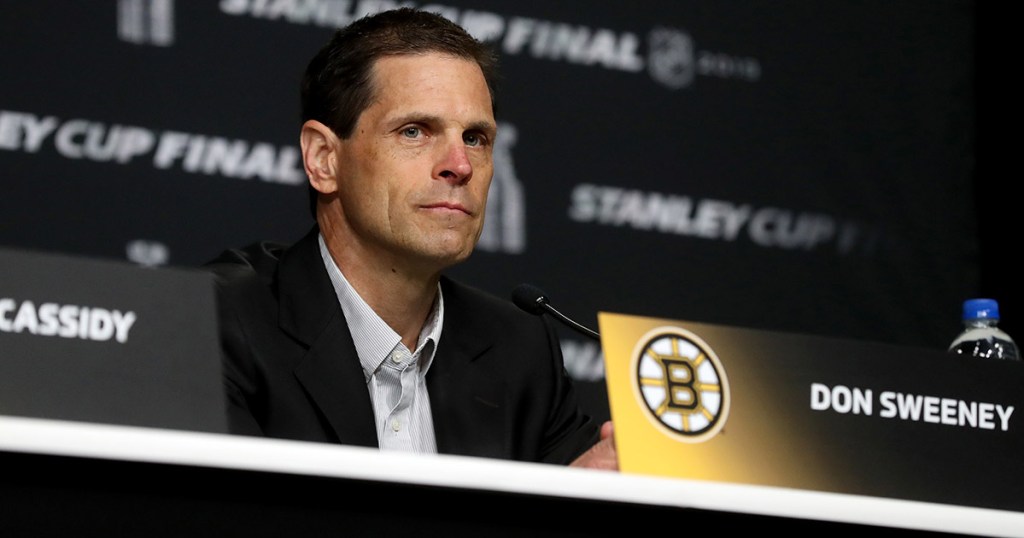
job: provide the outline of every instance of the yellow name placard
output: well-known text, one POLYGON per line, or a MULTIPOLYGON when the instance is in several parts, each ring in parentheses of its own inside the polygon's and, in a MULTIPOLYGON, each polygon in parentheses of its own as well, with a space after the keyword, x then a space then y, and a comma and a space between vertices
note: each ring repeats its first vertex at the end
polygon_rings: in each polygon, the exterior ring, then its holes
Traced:
POLYGON ((1024 363, 966 358, 941 351, 603 312, 598 317, 605 363, 605 375, 621 472, 909 499, 1024 511, 1024 468, 1018 461, 1024 447, 1024 409, 1024 363))

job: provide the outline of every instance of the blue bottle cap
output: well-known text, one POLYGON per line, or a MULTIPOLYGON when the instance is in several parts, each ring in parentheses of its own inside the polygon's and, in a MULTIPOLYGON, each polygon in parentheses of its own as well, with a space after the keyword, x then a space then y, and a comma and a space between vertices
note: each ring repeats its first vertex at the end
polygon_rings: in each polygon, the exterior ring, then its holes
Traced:
POLYGON ((996 300, 985 298, 967 299, 963 304, 963 320, 989 319, 998 320, 999 316, 998 304, 996 300))

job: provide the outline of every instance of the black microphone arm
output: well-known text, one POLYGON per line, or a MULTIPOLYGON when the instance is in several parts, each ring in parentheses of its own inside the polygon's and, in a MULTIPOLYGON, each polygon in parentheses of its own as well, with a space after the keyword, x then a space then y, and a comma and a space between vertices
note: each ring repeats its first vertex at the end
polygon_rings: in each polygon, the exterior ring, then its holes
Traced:
POLYGON ((572 320, 550 305, 548 297, 537 287, 525 283, 517 286, 512 293, 512 299, 514 303, 526 312, 537 315, 541 315, 546 312, 550 314, 563 323, 584 335, 594 339, 600 341, 600 334, 572 320))

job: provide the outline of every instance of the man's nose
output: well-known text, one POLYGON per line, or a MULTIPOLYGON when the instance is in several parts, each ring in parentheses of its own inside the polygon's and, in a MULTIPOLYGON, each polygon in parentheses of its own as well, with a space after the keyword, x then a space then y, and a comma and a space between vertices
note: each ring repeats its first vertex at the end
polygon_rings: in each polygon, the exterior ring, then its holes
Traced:
POLYGON ((463 184, 469 181, 473 172, 473 168, 466 145, 460 137, 442 145, 434 171, 433 177, 447 181, 453 184, 463 184))

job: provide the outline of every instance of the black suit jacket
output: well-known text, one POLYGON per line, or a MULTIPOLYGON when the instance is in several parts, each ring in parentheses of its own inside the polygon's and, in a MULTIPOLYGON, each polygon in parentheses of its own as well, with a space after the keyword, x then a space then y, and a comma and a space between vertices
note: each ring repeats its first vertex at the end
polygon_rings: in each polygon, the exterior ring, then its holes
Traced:
MULTIPOLYGON (((346 321, 321 258, 315 229, 291 247, 268 241, 225 252, 207 266, 216 276, 229 422, 233 433, 378 447, 370 396, 346 321)), ((579 410, 570 378, 565 373, 555 332, 546 319, 527 314, 510 303, 446 278, 441 279, 445 310, 442 333, 427 380, 438 452, 442 453, 566 464, 598 441, 598 426, 579 410)))

